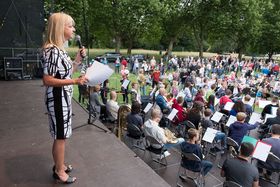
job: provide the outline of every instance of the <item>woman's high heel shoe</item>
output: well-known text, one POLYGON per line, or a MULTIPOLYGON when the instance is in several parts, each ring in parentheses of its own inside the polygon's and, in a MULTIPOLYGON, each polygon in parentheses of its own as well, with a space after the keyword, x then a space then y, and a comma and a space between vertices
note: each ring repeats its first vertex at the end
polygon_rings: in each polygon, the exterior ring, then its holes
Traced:
POLYGON ((77 179, 74 177, 72 177, 69 175, 66 181, 62 181, 56 172, 53 173, 53 178, 59 181, 60 182, 64 183, 65 184, 70 184, 76 182, 77 179))
MULTIPOLYGON (((68 165, 65 171, 67 173, 71 172, 73 169, 72 165, 68 165)), ((55 172, 55 164, 52 169, 53 172, 55 172)))

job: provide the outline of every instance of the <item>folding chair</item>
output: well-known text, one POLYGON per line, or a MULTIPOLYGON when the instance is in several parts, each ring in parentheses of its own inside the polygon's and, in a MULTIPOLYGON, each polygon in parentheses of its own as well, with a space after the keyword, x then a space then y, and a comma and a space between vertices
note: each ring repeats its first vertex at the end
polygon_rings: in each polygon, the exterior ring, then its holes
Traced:
MULTIPOLYGON (((236 141, 229 137, 227 137, 227 140, 226 138, 228 149, 227 154, 227 158, 233 158, 237 156, 238 155, 238 151, 239 145, 236 141)), ((221 160, 218 164, 218 168, 222 168, 222 163, 223 163, 222 159, 219 160, 221 160)))
POLYGON ((181 156, 181 161, 178 172, 177 177, 176 184, 177 186, 182 187, 182 185, 178 183, 179 178, 181 178, 181 180, 186 181, 187 178, 193 180, 197 187, 203 187, 205 183, 205 181, 204 177, 202 173, 203 169, 201 166, 196 170, 190 170, 184 167, 184 164, 183 159, 186 159, 190 161, 194 161, 201 162, 201 160, 198 156, 193 153, 182 153, 181 156), (188 170, 192 172, 198 174, 194 177, 193 177, 186 175, 186 170, 188 170), (186 177, 180 175, 182 167, 184 169, 184 173, 186 177))
POLYGON ((233 181, 226 181, 223 183, 223 187, 243 187, 241 185, 233 181))
POLYGON ((126 136, 131 139, 132 139, 132 149, 134 148, 139 149, 145 151, 144 144, 144 135, 142 131, 137 125, 133 124, 128 124, 127 127, 127 132, 126 136))
MULTIPOLYGON (((261 179, 266 181, 277 186, 279 186, 280 182, 280 170, 278 169, 279 170, 275 169, 268 169, 268 168, 263 166, 260 164, 258 164, 258 168, 260 168, 264 169, 273 173, 276 173, 278 175, 277 180, 277 181, 268 180, 265 178, 264 177, 260 177, 261 179)), ((276 156, 276 155, 271 152, 270 152, 266 161, 267 162, 269 163, 272 162, 280 164, 280 158, 276 156)))
POLYGON ((144 158, 147 150, 148 151, 149 151, 151 157, 154 162, 156 162, 161 165, 167 166, 167 160, 165 155, 164 152, 168 150, 164 148, 164 146, 153 137, 148 135, 146 135, 145 138, 146 142, 145 147, 144 158), (158 159, 153 158, 152 153, 156 155, 157 155, 158 159), (162 162, 163 158, 165 162, 162 162))

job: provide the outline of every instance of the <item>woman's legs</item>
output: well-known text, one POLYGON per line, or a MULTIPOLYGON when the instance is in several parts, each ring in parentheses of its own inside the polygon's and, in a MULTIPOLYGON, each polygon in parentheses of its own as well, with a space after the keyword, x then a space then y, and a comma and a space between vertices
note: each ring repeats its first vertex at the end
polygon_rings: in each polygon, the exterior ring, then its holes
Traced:
MULTIPOLYGON (((62 181, 66 181, 68 179, 69 175, 65 173, 66 166, 64 165, 65 151, 65 139, 58 139, 54 140, 52 151, 54 163, 55 163, 55 171, 61 180, 62 181)), ((73 179, 76 180, 76 179, 77 178, 73 179)))

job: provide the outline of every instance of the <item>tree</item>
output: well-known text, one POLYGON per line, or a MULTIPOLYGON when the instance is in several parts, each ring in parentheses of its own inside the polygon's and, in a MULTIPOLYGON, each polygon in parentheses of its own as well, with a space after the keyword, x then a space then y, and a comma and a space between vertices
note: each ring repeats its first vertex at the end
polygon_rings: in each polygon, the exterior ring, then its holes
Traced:
POLYGON ((267 1, 263 1, 261 6, 262 8, 262 16, 261 23, 260 36, 258 40, 257 47, 259 50, 259 52, 268 54, 269 58, 269 60, 271 59, 273 54, 280 51, 280 2, 277 0, 265 0, 267 1))

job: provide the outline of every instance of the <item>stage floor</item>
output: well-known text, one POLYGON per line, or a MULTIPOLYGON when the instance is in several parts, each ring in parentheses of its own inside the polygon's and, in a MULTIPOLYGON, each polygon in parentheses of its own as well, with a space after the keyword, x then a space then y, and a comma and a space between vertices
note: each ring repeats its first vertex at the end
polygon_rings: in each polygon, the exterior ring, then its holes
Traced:
MULTIPOLYGON (((52 179, 52 173, 51 169, 53 165, 51 152, 52 140, 49 133, 48 124, 48 120, 44 103, 44 88, 41 80, 32 80, 28 81, 0 81, 0 117, 1 121, 0 130, 0 187, 20 186, 21 187, 37 187, 62 186, 52 179)), ((110 133, 105 133, 101 130, 93 126, 86 126, 74 131, 72 137, 67 141, 66 154, 66 161, 72 164, 74 168, 72 175, 78 178, 77 182, 70 186, 89 187, 131 187, 176 186, 177 175, 180 161, 180 153, 175 149, 171 150, 171 155, 167 157, 168 164, 167 168, 159 165, 151 161, 149 153, 143 158, 143 152, 139 150, 134 152, 129 149, 125 144, 116 138, 114 134, 110 133)), ((221 161, 210 155, 208 159, 214 162, 214 167, 206 177, 206 187, 221 187, 224 180, 220 175, 220 170, 216 164, 221 161)), ((73 128, 87 123, 88 114, 73 100, 73 128)), ((189 187, 195 186, 191 180, 183 183, 179 180, 180 184, 189 187)), ((273 186, 261 180, 260 185, 266 187, 273 186)), ((95 124, 103 128, 107 128, 97 120, 95 124)))

